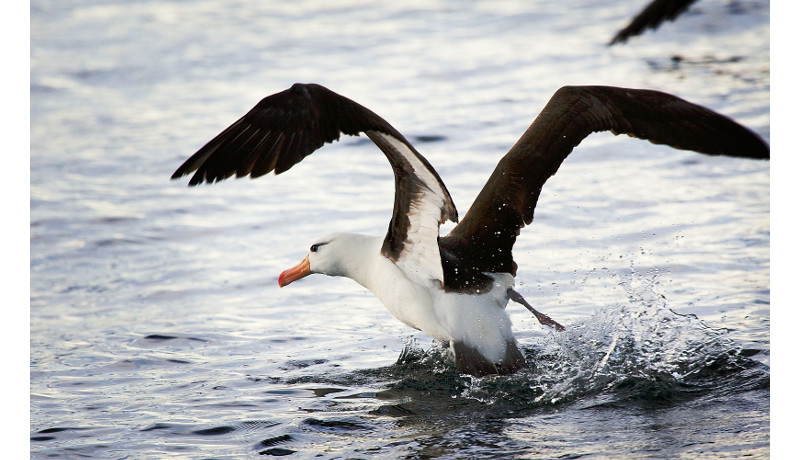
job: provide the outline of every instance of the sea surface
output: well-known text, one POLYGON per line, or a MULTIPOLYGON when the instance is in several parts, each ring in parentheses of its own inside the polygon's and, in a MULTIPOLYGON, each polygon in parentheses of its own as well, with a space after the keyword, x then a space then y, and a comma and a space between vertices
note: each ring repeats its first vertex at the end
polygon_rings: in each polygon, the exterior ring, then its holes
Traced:
POLYGON ((583 83, 663 90, 728 115, 770 142, 770 3, 763 0, 700 0, 677 20, 612 48, 606 44, 646 2, 591 0, 483 1, 322 1, 32 0, 30 4, 30 447, 31 458, 405 458, 768 458, 770 454, 770 162, 710 157, 606 133, 587 137, 543 189, 534 220, 516 242, 517 288, 533 305, 567 327, 562 334, 543 327, 520 305, 507 307, 530 367, 516 375, 478 379, 458 374, 444 348, 392 318, 373 295, 350 280, 315 275, 279 290, 277 274, 301 260, 315 236, 335 230, 383 235, 392 212, 393 174, 381 152, 365 138, 348 137, 325 147, 285 174, 190 188, 169 176, 190 155, 266 96, 298 82, 317 82, 374 110, 407 136, 437 169, 463 215, 495 166, 559 87, 583 83))

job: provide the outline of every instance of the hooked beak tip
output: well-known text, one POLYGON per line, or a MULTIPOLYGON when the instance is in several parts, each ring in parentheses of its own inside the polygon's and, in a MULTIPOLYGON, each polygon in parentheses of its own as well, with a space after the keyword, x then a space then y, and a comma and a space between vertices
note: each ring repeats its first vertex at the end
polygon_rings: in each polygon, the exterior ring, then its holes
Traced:
POLYGON ((300 263, 295 266, 284 271, 279 275, 278 280, 279 287, 281 288, 299 279, 311 274, 309 259, 307 255, 300 263))

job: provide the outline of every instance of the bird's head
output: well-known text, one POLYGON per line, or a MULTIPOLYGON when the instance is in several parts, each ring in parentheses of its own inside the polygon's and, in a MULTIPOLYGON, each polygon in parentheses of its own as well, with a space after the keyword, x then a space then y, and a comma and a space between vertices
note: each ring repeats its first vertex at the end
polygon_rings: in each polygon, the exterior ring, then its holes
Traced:
POLYGON ((359 252, 363 251, 362 235, 338 233, 324 236, 314 241, 311 245, 307 254, 299 264, 282 272, 278 279, 279 286, 283 287, 310 274, 319 273, 331 276, 352 276, 348 267, 359 252))

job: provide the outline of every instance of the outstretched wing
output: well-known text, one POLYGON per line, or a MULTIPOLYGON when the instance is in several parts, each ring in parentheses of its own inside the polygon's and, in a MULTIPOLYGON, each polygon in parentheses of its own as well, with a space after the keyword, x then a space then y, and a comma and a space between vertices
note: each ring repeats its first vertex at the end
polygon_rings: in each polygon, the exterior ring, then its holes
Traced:
POLYGON ((273 171, 277 174, 283 173, 325 144, 339 139, 341 134, 356 135, 363 132, 369 136, 385 154, 393 169, 395 180, 395 194, 393 215, 381 252, 404 268, 414 271, 416 278, 442 281, 443 277, 437 242, 439 225, 449 219, 457 222, 457 212, 449 193, 435 170, 395 128, 371 110, 320 85, 299 83, 286 90, 264 98, 256 106, 185 161, 172 175, 172 180, 193 173, 188 185, 195 185, 205 182, 211 183, 231 177, 258 177, 273 171))
POLYGON ((460 223, 446 236, 439 240, 444 256, 453 262, 445 264, 445 284, 454 289, 462 288, 484 272, 504 272, 515 274, 516 266, 511 255, 511 249, 521 228, 533 220, 535 207, 543 185, 556 171, 575 146, 593 132, 609 131, 704 154, 765 159, 769 158, 769 147, 755 134, 723 115, 668 94, 655 91, 596 86, 564 87, 556 92, 542 112, 518 141, 500 161, 490 178, 460 223), (454 273, 447 269, 457 262, 461 273, 454 273), (465 273, 464 267, 471 267, 471 273, 465 273))

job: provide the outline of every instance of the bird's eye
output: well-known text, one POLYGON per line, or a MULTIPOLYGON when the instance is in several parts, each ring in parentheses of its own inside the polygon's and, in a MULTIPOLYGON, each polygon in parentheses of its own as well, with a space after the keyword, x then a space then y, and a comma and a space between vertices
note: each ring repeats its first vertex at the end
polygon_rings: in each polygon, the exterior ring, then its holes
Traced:
POLYGON ((316 252, 320 249, 319 248, 329 243, 327 242, 323 242, 319 243, 316 243, 311 245, 310 250, 310 252, 316 252))

